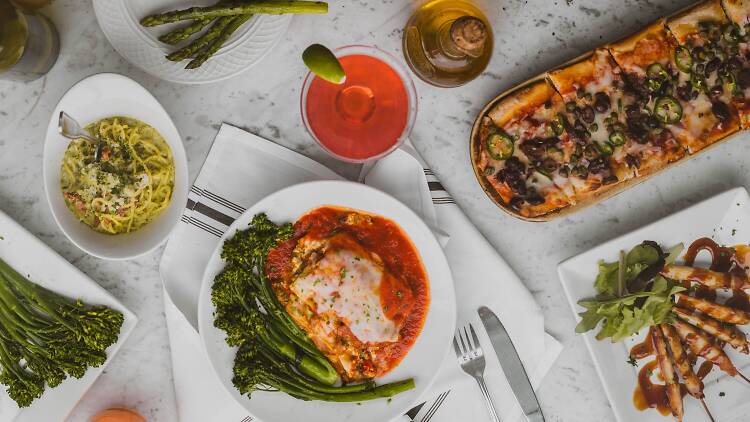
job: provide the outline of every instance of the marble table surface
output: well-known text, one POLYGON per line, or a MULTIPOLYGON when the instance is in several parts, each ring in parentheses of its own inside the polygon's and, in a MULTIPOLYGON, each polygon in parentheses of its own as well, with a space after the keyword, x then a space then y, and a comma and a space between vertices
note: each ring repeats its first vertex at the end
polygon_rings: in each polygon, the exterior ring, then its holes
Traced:
MULTIPOLYGON (((405 0, 332 0, 328 19, 297 17, 281 43, 263 62, 244 74, 224 82, 206 86, 184 86, 160 81, 129 64, 110 46, 97 23, 89 0, 56 0, 42 11, 54 21, 61 35, 62 51, 56 64, 46 77, 27 84, 0 81, 0 208, 119 298, 141 318, 132 337, 67 420, 86 421, 97 411, 114 405, 137 409, 152 422, 177 421, 158 267, 161 250, 129 262, 109 262, 90 257, 73 246, 56 226, 43 195, 41 168, 44 132, 57 101, 73 83, 91 74, 114 71, 131 77, 151 91, 170 114, 181 133, 187 150, 191 177, 195 177, 222 120, 302 152, 349 175, 357 172, 325 156, 303 129, 299 113, 298 100, 305 69, 299 54, 310 43, 319 42, 332 46, 356 43, 376 45, 400 56, 402 28, 415 4, 405 0)), ((564 344, 564 350, 538 392, 548 421, 597 422, 614 418, 582 339, 574 334, 574 320, 556 274, 557 262, 733 186, 750 186, 750 135, 743 135, 603 203, 566 218, 545 224, 521 222, 501 212, 487 199, 476 182, 470 166, 467 141, 472 122, 484 104, 502 90, 604 43, 614 40, 692 2, 684 0, 484 0, 491 5, 496 44, 490 67, 476 81, 452 90, 439 89, 417 81, 420 111, 411 139, 472 220, 520 276, 543 308, 547 330, 564 344)))

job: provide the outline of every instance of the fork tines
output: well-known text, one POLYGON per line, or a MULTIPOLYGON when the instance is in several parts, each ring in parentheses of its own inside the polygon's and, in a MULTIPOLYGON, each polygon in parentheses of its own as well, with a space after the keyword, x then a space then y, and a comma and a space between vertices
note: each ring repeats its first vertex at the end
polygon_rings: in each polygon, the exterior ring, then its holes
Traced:
POLYGON ((476 355, 474 356, 466 356, 466 358, 475 357, 482 354, 482 350, 479 341, 478 337, 471 323, 468 324, 469 330, 463 326, 463 330, 459 329, 453 341, 454 348, 456 355, 460 358, 466 355, 476 355), (471 333, 471 337, 469 336, 469 332, 471 333))

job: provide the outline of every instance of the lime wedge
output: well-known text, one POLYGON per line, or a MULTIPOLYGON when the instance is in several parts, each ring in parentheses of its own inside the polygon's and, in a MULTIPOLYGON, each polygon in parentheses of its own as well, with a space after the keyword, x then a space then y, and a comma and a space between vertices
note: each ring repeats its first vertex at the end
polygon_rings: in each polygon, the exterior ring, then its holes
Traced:
POLYGON ((302 55, 303 60, 312 73, 329 82, 336 84, 340 84, 344 83, 346 76, 341 64, 331 50, 324 46, 319 44, 313 44, 306 48, 302 55))

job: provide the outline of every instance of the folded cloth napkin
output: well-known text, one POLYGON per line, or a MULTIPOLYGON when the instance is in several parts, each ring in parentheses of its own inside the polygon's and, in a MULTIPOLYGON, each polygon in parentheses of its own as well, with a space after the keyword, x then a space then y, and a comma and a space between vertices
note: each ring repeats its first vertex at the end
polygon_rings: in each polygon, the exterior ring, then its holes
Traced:
MULTIPOLYGON (((333 180, 342 178, 320 164, 288 149, 226 124, 221 128, 189 195, 188 205, 180 223, 170 238, 160 264, 160 273, 164 284, 165 312, 170 336, 176 397, 181 421, 247 422, 251 420, 246 411, 227 394, 211 370, 196 330, 198 293, 205 266, 223 233, 244 210, 272 192, 297 183, 314 180, 333 180)), ((471 322, 476 327, 487 357, 486 380, 496 407, 503 420, 516 421, 522 414, 504 377, 475 311, 481 304, 490 307, 503 322, 515 344, 534 386, 538 385, 560 352, 562 346, 544 331, 543 316, 532 296, 508 266, 470 222, 418 155, 408 144, 375 164, 366 176, 365 183, 393 195, 422 216, 444 245, 455 283, 459 327, 471 322)), ((489 421, 478 387, 472 378, 462 372, 453 353, 449 352, 432 389, 421 399, 426 401, 408 412, 405 418, 421 422, 466 420, 489 421)))

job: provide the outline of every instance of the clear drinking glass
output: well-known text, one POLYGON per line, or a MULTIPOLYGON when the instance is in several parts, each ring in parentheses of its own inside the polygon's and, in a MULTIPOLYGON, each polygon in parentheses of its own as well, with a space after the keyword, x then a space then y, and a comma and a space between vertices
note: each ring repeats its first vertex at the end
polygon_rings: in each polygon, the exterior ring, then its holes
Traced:
POLYGON ((30 81, 38 78, 47 73, 54 64, 59 54, 59 40, 57 32, 53 24, 45 17, 38 14, 32 14, 22 11, 7 0, 0 0, 0 79, 19 81, 30 81))
POLYGON ((305 127, 317 143, 331 155, 343 161, 354 163, 372 162, 390 153, 400 146, 408 136, 414 124, 417 111, 417 94, 407 68, 391 54, 372 46, 352 45, 336 49, 334 53, 339 59, 346 74, 345 83, 338 85, 328 82, 309 72, 305 79, 300 100, 301 113, 305 127))

